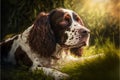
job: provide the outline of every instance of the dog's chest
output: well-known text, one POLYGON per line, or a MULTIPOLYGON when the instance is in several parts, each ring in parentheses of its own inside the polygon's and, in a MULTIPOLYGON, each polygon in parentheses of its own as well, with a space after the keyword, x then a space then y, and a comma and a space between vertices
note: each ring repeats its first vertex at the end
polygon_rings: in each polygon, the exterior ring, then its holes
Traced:
MULTIPOLYGON (((35 67, 39 66, 40 68, 40 66, 43 67, 43 66, 46 67, 52 67, 56 68, 60 63, 60 66, 63 62, 64 64, 65 58, 67 55, 65 51, 61 48, 57 46, 56 45, 56 50, 52 56, 48 57, 44 57, 40 55, 40 54, 35 52, 31 50, 28 44, 22 41, 21 43, 19 39, 18 41, 20 46, 21 46, 22 50, 24 50, 26 53, 28 57, 29 57, 33 64, 32 66, 35 67)), ((49 54, 49 51, 48 52, 49 54)))
POLYGON ((58 45, 56 49, 56 50, 52 56, 51 57, 47 57, 46 59, 46 57, 42 57, 39 55, 33 55, 34 58, 33 63, 34 61, 33 65, 38 66, 51 67, 55 68, 59 68, 60 66, 60 65, 64 64, 67 59, 67 58, 69 54, 63 49, 58 48, 58 45))

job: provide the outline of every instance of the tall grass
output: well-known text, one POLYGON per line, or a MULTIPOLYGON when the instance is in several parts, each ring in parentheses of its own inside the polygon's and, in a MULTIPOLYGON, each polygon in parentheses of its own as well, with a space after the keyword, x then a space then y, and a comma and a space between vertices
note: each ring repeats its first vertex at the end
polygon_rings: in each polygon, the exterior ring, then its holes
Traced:
POLYGON ((120 51, 120 50, 116 49, 115 46, 115 45, 108 41, 106 41, 104 45, 100 46, 93 46, 88 48, 87 47, 85 52, 81 58, 83 58, 80 61, 67 63, 63 68, 62 71, 65 72, 71 76, 69 80, 119 80, 119 67, 120 53, 119 55, 120 51))

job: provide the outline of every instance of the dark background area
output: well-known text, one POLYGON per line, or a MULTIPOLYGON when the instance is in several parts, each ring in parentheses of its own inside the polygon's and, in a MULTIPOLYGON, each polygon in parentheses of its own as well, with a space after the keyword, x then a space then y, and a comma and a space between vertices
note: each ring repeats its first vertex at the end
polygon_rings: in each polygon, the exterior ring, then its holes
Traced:
POLYGON ((53 9, 57 7, 64 7, 64 0, 2 0, 1 3, 1 16, 2 14, 1 20, 2 22, 1 27, 2 25, 1 29, 2 33, 1 31, 1 39, 2 39, 8 34, 16 34, 24 30, 31 25, 32 25, 33 21, 34 21, 36 16, 37 16, 39 12, 43 11, 48 12, 53 9))

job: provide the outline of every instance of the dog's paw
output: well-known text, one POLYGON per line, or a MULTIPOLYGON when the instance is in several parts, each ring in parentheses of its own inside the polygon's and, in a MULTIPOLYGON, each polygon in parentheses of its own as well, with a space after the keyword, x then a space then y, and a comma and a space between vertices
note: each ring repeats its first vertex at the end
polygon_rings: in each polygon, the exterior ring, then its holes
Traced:
POLYGON ((58 80, 65 79, 69 78, 69 75, 61 72, 57 72, 53 74, 56 74, 54 76, 55 80, 58 80))
POLYGON ((50 76, 54 78, 56 80, 66 79, 69 78, 69 75, 61 72, 57 70, 51 68, 41 67, 37 67, 37 69, 42 70, 44 73, 45 74, 48 76, 50 76))

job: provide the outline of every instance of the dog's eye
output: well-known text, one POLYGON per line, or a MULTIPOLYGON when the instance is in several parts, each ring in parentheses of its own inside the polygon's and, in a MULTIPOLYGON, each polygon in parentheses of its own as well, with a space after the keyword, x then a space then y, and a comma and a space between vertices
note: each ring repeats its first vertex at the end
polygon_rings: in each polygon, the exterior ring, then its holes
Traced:
POLYGON ((64 27, 69 25, 70 21, 70 15, 69 14, 65 14, 62 21, 61 20, 60 25, 64 27))
POLYGON ((80 19, 79 17, 78 17, 76 17, 76 21, 78 21, 79 23, 80 19))
POLYGON ((68 15, 64 15, 64 16, 60 22, 58 23, 62 26, 67 26, 69 22, 69 16, 68 15))
POLYGON ((59 24, 64 27, 65 26, 66 26, 70 23, 66 20, 64 20, 59 23, 59 24))
POLYGON ((69 21, 70 20, 70 16, 68 14, 64 16, 64 20, 69 21))
POLYGON ((77 22, 80 22, 80 19, 76 14, 74 18, 77 22))
POLYGON ((82 20, 81 19, 77 14, 73 13, 73 17, 75 21, 76 21, 82 25, 84 25, 82 20))
POLYGON ((82 25, 84 25, 82 20, 78 17, 76 19, 77 23, 78 22, 82 25))
POLYGON ((75 13, 73 13, 73 17, 75 21, 76 20, 78 23, 80 21, 80 17, 75 13))

